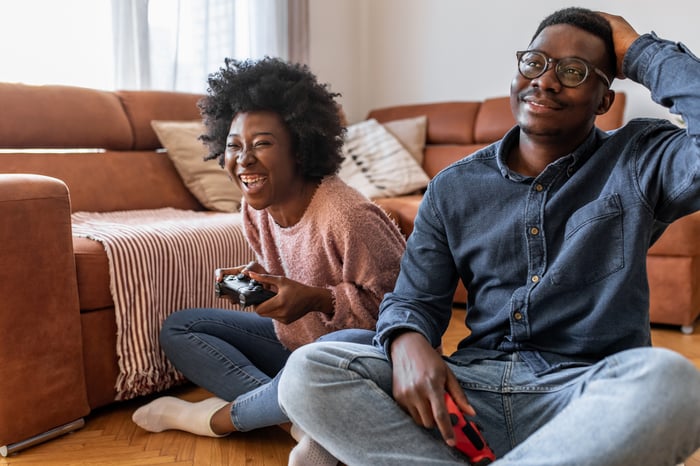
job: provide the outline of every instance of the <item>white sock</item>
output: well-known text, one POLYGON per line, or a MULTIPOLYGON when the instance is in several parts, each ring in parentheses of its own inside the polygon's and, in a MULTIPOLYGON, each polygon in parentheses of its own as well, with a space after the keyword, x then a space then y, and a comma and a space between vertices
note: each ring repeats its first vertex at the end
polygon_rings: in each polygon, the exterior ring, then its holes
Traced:
POLYGON ((297 426, 297 425, 292 423, 291 426, 290 430, 290 434, 292 437, 297 443, 306 435, 304 431, 297 426))
POLYGON ((289 457, 288 466, 337 466, 338 460, 326 450, 297 427, 293 425, 291 431, 292 437, 296 439, 298 443, 291 451, 289 457))
POLYGON ((222 437, 229 434, 219 435, 213 432, 210 424, 212 416, 228 402, 219 398, 213 397, 197 402, 190 402, 169 396, 165 396, 157 399, 136 410, 132 416, 132 421, 145 430, 152 432, 160 432, 171 429, 180 430, 203 436, 216 437, 222 437))

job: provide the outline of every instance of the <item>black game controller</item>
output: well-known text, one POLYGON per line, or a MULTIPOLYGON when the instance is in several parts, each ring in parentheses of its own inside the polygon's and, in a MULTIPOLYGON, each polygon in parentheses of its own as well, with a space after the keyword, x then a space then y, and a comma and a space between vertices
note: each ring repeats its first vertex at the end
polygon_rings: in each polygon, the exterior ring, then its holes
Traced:
POLYGON ((495 461, 495 455, 488 445, 474 422, 468 419, 459 409, 450 395, 445 392, 445 399, 450 419, 456 438, 456 443, 455 447, 467 456, 471 466, 485 466, 495 461))
POLYGON ((215 283, 215 292, 217 297, 225 296, 229 296, 237 300, 243 308, 250 305, 257 305, 275 296, 275 292, 266 289, 258 282, 241 273, 234 275, 225 275, 221 282, 215 283))

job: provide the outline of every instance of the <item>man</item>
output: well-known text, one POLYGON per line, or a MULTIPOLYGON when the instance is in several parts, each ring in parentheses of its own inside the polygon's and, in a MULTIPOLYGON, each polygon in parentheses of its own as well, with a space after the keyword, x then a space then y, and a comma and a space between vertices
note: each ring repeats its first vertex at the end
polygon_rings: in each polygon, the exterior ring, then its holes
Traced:
POLYGON ((345 464, 352 465, 442 465, 465 464, 457 450, 443 394, 447 391, 464 413, 475 417, 501 465, 675 465, 700 448, 700 373, 682 355, 650 346, 646 252, 668 224, 700 207, 700 62, 683 46, 648 34, 640 35, 621 17, 571 7, 554 13, 543 21, 526 50, 517 54, 518 71, 511 84, 511 105, 518 124, 500 141, 447 168, 432 180, 419 210, 395 288, 382 302, 374 346, 315 343, 302 348, 290 358, 281 380, 280 401, 292 421, 345 464), (689 129, 680 129, 666 121, 641 119, 607 135, 593 126, 596 115, 607 112, 615 97, 609 82, 615 77, 627 77, 649 88, 653 99, 682 115, 689 129), (469 289, 467 325, 471 332, 454 355, 444 360, 435 350, 449 322, 452 294, 460 277, 469 289))

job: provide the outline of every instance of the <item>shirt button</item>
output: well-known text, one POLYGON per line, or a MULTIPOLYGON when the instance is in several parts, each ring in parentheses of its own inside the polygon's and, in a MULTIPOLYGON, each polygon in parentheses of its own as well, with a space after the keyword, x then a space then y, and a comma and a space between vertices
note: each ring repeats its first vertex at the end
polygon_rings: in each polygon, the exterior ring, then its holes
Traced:
POLYGON ((539 192, 543 191, 544 187, 540 184, 538 182, 535 186, 535 190, 539 192))
POLYGON ((539 234, 539 229, 536 227, 531 227, 530 232, 531 235, 535 236, 539 234))
POLYGON ((522 313, 518 312, 515 312, 513 315, 514 319, 518 321, 522 320, 523 316, 522 313))
POLYGON ((537 275, 533 275, 531 278, 531 281, 534 283, 538 283, 540 279, 541 278, 537 275))

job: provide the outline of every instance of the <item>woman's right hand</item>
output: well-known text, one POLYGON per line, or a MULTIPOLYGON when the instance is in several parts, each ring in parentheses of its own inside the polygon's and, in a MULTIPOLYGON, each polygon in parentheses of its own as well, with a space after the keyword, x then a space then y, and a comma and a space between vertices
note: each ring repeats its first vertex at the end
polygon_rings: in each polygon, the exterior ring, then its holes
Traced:
POLYGON ((332 291, 324 287, 316 287, 303 284, 285 277, 266 274, 261 274, 251 271, 251 278, 277 293, 275 297, 256 306, 254 311, 262 316, 274 319, 284 324, 290 324, 310 312, 319 312, 332 315, 334 311, 332 291))

